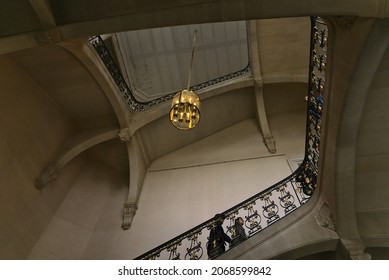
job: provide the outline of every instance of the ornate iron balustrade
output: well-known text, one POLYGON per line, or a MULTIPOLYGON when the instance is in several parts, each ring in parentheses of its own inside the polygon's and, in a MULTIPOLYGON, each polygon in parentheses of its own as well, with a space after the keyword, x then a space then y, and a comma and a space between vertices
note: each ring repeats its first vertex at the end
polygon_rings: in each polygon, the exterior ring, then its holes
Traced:
MULTIPOLYGON (((225 229, 232 239, 232 244, 236 245, 241 242, 235 222, 236 217, 242 217, 244 221, 244 228, 248 239, 281 219, 306 203, 316 189, 318 168, 320 140, 324 94, 328 29, 324 21, 317 17, 312 17, 311 38, 310 74, 309 83, 309 90, 307 98, 307 124, 306 133, 305 156, 303 161, 296 171, 286 178, 265 190, 253 196, 222 213, 229 224, 225 229)), ((195 260, 208 258, 206 250, 209 242, 208 233, 217 226, 218 218, 212 218, 163 244, 136 258, 148 260, 163 259, 184 259, 195 260)), ((224 250, 219 250, 220 255, 224 250)), ((218 249, 215 245, 213 249, 218 249)))
MULTIPOLYGON (((172 93, 152 100, 147 102, 138 101, 130 88, 127 84, 120 71, 115 61, 111 55, 103 40, 100 36, 92 36, 89 40, 92 45, 97 52, 103 62, 117 85, 123 98, 127 103, 132 111, 145 111, 153 106, 167 101, 173 99, 177 92, 172 93)), ((228 81, 237 78, 241 77, 250 72, 249 64, 243 69, 199 84, 190 87, 190 90, 196 91, 228 81)))

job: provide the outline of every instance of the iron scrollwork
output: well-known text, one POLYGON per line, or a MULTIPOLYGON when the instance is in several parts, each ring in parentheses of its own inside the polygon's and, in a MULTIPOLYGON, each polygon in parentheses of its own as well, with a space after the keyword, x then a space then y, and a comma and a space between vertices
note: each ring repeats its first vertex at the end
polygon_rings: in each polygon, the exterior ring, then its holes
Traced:
POLYGON ((187 237, 190 242, 190 246, 191 247, 187 248, 187 252, 184 259, 195 260, 201 259, 201 258, 203 254, 203 249, 199 240, 199 235, 201 235, 201 231, 196 233, 195 233, 191 236, 187 237))
POLYGON ((264 201, 264 206, 262 206, 263 210, 262 212, 264 217, 267 219, 267 223, 268 225, 274 222, 278 219, 280 218, 278 214, 278 207, 274 202, 274 201, 270 199, 270 197, 272 194, 271 192, 263 195, 260 199, 263 201, 264 201))
POLYGON ((287 190, 287 186, 286 184, 282 184, 277 190, 280 194, 279 198, 281 207, 284 208, 285 214, 286 214, 292 211, 296 208, 294 196, 287 190))
POLYGON ((247 211, 247 215, 243 216, 245 217, 245 225, 248 230, 249 235, 251 235, 256 232, 261 230, 262 229, 261 224, 261 217, 257 210, 254 210, 255 202, 255 201, 244 206, 243 209, 247 211))
POLYGON ((173 243, 172 245, 167 248, 166 249, 168 253, 169 251, 169 259, 172 260, 179 260, 180 258, 180 253, 177 252, 178 246, 182 245, 181 244, 181 242, 176 242, 178 243, 173 243))

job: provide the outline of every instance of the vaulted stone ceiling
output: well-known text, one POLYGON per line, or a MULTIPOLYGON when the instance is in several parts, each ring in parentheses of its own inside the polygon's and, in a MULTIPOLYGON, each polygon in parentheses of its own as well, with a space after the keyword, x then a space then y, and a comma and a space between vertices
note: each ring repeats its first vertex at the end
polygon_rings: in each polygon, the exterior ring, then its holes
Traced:
MULTIPOLYGON (((119 0, 106 1, 76 0, 63 1, 59 0, 22 0, 20 1, 3 1, 0 13, 0 53, 5 54, 19 65, 55 102, 71 119, 79 131, 99 127, 103 118, 107 125, 117 127, 121 126, 125 118, 119 114, 109 98, 114 91, 107 83, 97 83, 107 76, 100 64, 90 67, 91 57, 80 56, 80 50, 86 46, 85 40, 88 36, 126 31, 188 24, 261 19, 257 23, 257 35, 262 80, 267 83, 302 81, 306 76, 303 56, 305 52, 300 52, 297 37, 288 37, 288 34, 302 34, 299 25, 286 25, 278 18, 298 16, 321 15, 347 15, 377 18, 388 18, 388 0, 318 0, 313 5, 311 0, 293 2, 287 1, 238 0, 234 1, 212 0, 127 1, 119 0), (274 28, 278 23, 280 28, 277 36, 274 28), (78 76, 70 76, 73 70, 78 76), (261 29, 271 23, 272 27, 261 29), (67 90, 61 89, 61 85, 66 86, 67 90), (85 88, 92 90, 86 93, 85 88)), ((132 117, 131 121, 139 123, 136 130, 150 122, 149 128, 142 131, 146 139, 151 133, 155 140, 149 147, 151 153, 158 148, 153 156, 158 156, 180 145, 184 145, 222 128, 212 117, 218 116, 217 112, 212 112, 205 128, 198 130, 199 136, 193 134, 179 135, 177 131, 170 133, 164 152, 158 146, 159 135, 166 134, 167 126, 160 126, 156 123, 165 113, 170 105, 166 103, 158 109, 132 117), (153 126, 158 126, 160 130, 153 130, 153 126)), ((362 119, 361 131, 373 131, 369 119, 376 116, 376 105, 382 100, 378 94, 372 103, 367 106, 372 109, 362 119)), ((368 155, 371 145, 362 145, 366 139, 360 138, 357 167, 364 172, 369 172, 360 160, 368 155)), ((376 209, 359 208, 365 217, 366 229, 370 228, 371 217, 388 217, 377 214, 376 209)), ((209 98, 210 93, 203 93, 209 102, 208 106, 220 105, 220 101, 228 101, 229 108, 234 108, 230 98, 209 98)), ((346 51, 335 53, 340 57, 349 57, 353 59, 358 57, 357 48, 351 44, 346 51)), ((237 111, 251 108, 253 99, 246 99, 240 94, 241 105, 237 111)), ((338 59, 331 70, 343 78, 339 65, 347 61, 338 59)), ((239 112, 234 116, 222 116, 230 118, 225 126, 247 115, 239 112)), ((345 88, 347 81, 341 80, 341 85, 333 83, 333 91, 345 88)), ((364 181, 357 177, 357 188, 365 187, 364 181)), ((338 118, 332 116, 334 130, 338 125, 338 118)), ((238 84, 234 91, 241 87, 246 87, 246 94, 250 85, 238 84)), ((379 88, 381 79, 377 79, 372 85, 379 88)), ((366 196, 364 190, 359 198, 361 204, 366 196)), ((376 192, 377 197, 384 198, 380 189, 376 192)), ((354 191, 347 197, 354 202, 354 191)), ((336 187, 344 187, 344 182, 340 181, 336 187)), ((233 87, 228 89, 230 95, 234 94, 233 87)), ((334 174, 330 172, 326 178, 332 178, 334 174)), ((383 63, 381 74, 388 63, 383 63)), ((383 182, 387 173, 382 172, 383 182)), ((370 176, 378 177, 373 171, 370 176)), ((361 34, 351 34, 358 38, 361 34)), ((355 113, 348 115, 354 119, 355 113)), ((326 166, 334 165, 331 161, 326 166)), ((363 64, 360 69, 366 70, 363 64)), ((125 106, 122 111, 127 111, 125 106)))
MULTIPOLYGON (((0 53, 7 53, 54 101, 59 108, 69 116, 73 123, 75 139, 85 131, 90 131, 109 130, 112 136, 118 130, 129 128, 131 135, 138 131, 144 140, 146 152, 150 160, 208 136, 246 118, 256 116, 257 108, 253 89, 254 83, 272 84, 307 83, 308 75, 310 22, 309 17, 266 19, 256 21, 235 21, 199 24, 218 20, 214 18, 200 19, 198 24, 176 26, 186 22, 171 22, 174 27, 165 22, 156 22, 150 19, 145 20, 141 30, 137 30, 142 22, 129 26, 130 22, 124 20, 119 28, 109 23, 109 31, 98 23, 94 32, 84 25, 114 16, 137 17, 145 13, 150 16, 158 10, 160 19, 166 20, 161 13, 162 7, 170 7, 169 3, 154 1, 149 3, 141 2, 114 1, 97 4, 91 1, 31 1, 6 2, 9 15, 2 18, 4 28, 0 30, 0 53), (139 100, 148 100, 186 87, 193 34, 194 29, 198 29, 192 84, 200 83, 241 69, 249 64, 259 70, 254 76, 251 71, 242 79, 223 84, 216 88, 207 88, 198 92, 204 102, 203 121, 195 133, 180 134, 169 125, 167 115, 170 105, 166 102, 144 112, 131 112, 114 81, 88 42, 88 35, 102 34, 113 39, 120 65, 127 80, 139 100), (12 26, 12 15, 18 13, 24 15, 23 20, 12 26), (147 139, 164 139, 163 144, 147 139), (143 28, 165 26, 161 29, 145 29, 143 28), (130 30, 127 34, 113 32, 130 30), (253 60, 253 48, 257 57, 253 60)), ((190 1, 185 4, 179 4, 180 9, 189 9, 192 4, 209 8, 216 3, 205 1, 190 1)), ((177 5, 176 1, 172 1, 172 7, 177 5)), ((64 147, 68 140, 64 138, 64 147)))

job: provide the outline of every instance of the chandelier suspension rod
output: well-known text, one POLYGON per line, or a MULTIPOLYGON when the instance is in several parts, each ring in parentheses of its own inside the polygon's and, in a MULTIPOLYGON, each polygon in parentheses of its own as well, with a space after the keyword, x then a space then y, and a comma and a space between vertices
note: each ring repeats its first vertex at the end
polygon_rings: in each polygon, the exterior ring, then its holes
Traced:
POLYGON ((195 43, 196 41, 197 29, 195 29, 195 31, 193 39, 192 50, 191 61, 189 71, 188 79, 187 90, 189 90, 190 86, 191 79, 192 69, 194 58, 195 43))
POLYGON ((187 89, 181 90, 174 96, 169 114, 169 118, 171 123, 177 128, 183 130, 188 130, 194 128, 198 123, 200 119, 200 106, 201 102, 199 97, 194 91, 190 90, 192 70, 194 61, 194 56, 197 30, 195 30, 193 37, 192 53, 191 58, 188 76, 188 80, 187 89))

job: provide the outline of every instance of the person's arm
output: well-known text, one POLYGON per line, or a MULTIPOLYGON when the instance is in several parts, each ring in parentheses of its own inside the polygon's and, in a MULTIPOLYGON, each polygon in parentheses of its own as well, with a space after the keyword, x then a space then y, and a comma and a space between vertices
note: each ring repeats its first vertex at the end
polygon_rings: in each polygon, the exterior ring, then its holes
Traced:
POLYGON ((231 241, 232 241, 230 237, 225 233, 223 228, 222 225, 218 225, 216 229, 217 235, 223 239, 225 241, 229 243, 231 243, 231 241))
POLYGON ((223 238, 226 242, 231 243, 232 241, 230 237, 225 233, 222 227, 220 227, 221 229, 221 234, 223 238))

